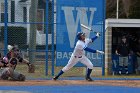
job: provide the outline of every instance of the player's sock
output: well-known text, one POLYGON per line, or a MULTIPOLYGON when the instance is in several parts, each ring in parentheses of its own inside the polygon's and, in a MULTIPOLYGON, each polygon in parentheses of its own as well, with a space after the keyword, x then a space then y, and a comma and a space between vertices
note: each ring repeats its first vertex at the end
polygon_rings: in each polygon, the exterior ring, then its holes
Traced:
POLYGON ((128 66, 125 66, 125 74, 129 74, 128 70, 128 66))
POLYGON ((63 74, 64 73, 61 69, 60 71, 56 77, 57 78, 63 74))
POLYGON ((123 70, 123 66, 119 66, 119 74, 122 74, 123 70))
POLYGON ((86 80, 89 81, 93 81, 90 76, 90 75, 92 71, 93 70, 88 68, 87 71, 86 80))
POLYGON ((92 71, 93 70, 88 68, 87 70, 87 74, 86 77, 90 77, 90 75, 92 71))

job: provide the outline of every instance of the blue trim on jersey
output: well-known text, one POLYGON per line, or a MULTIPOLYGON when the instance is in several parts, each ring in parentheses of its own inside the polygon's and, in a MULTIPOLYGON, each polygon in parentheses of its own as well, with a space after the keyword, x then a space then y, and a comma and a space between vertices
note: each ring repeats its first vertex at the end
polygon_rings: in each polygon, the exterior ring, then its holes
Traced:
POLYGON ((89 52, 96 53, 96 50, 94 50, 90 48, 86 47, 84 50, 89 52))
POLYGON ((92 42, 99 37, 96 36, 91 38, 92 42))
POLYGON ((84 49, 88 46, 86 44, 85 47, 82 49, 86 50, 84 49))

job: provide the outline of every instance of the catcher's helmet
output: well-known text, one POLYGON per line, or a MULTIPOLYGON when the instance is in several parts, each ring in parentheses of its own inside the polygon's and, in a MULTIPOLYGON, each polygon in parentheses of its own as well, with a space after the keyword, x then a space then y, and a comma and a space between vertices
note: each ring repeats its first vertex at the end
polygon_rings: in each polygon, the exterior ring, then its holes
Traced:
POLYGON ((86 34, 82 32, 78 32, 77 35, 77 39, 80 40, 81 40, 81 35, 85 35, 86 34))
POLYGON ((10 52, 13 48, 13 46, 9 45, 8 44, 8 49, 10 52))

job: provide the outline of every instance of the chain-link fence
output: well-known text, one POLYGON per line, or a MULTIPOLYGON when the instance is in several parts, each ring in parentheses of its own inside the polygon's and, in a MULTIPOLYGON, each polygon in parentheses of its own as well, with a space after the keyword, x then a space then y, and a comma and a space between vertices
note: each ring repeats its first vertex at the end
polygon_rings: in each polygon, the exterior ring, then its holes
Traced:
MULTIPOLYGON (((56 10, 60 8, 61 7, 57 4, 57 0, 1 0, 0 3, 0 48, 2 56, 7 56, 5 55, 9 52, 7 47, 10 45, 17 47, 19 49, 23 59, 26 59, 26 62, 18 62, 18 64, 16 68, 16 71, 18 71, 24 74, 29 78, 31 79, 35 78, 43 78, 50 77, 58 72, 62 69, 63 65, 59 66, 56 66, 57 55, 56 42, 56 34, 60 32, 61 33, 60 29, 58 31, 57 28, 60 24, 58 21, 57 16, 60 16, 59 12, 56 10), (35 72, 33 73, 28 73, 28 62, 35 65, 35 72)), ((81 0, 82 1, 76 1, 72 3, 75 4, 75 7, 80 7, 82 8, 77 8, 79 12, 78 11, 78 16, 81 12, 82 13, 81 18, 84 18, 83 23, 88 13, 89 15, 95 13, 93 12, 97 10, 93 8, 88 8, 92 6, 93 5, 83 7, 82 5, 86 4, 81 0), (79 3, 81 5, 76 5, 79 3)), ((86 71, 86 67, 74 67, 73 69, 68 72, 68 74, 63 75, 65 76, 81 76, 85 75, 86 71)), ((102 67, 96 67, 93 72, 92 75, 102 75, 102 67)), ((97 24, 95 28, 100 30, 103 31, 102 27, 99 25, 103 25, 102 23, 100 24, 101 23, 97 24)), ((65 27, 65 25, 64 25, 60 27, 61 28, 65 27)), ((76 13, 77 12, 74 12, 74 17, 76 13)), ((64 18, 64 15, 60 17, 64 18)), ((90 17, 92 21, 92 16, 90 17)), ((71 3, 70 6, 72 6, 71 3)), ((87 21, 88 23, 88 18, 87 21)), ((67 47, 62 47, 65 48, 67 47)))
POLYGON ((53 32, 52 31, 53 23, 55 23, 51 20, 53 20, 52 6, 53 2, 50 0, 1 0, 0 3, 0 50, 2 57, 5 56, 7 56, 8 51, 9 53, 8 46, 9 45, 11 45, 17 47, 22 55, 22 58, 26 60, 27 62, 19 62, 16 68, 16 70, 26 75, 27 77, 32 78, 39 78, 46 77, 46 75, 50 75, 50 72, 48 71, 51 60, 52 50, 52 41, 53 32), (28 73, 28 62, 30 63, 35 65, 35 72, 33 73, 28 73))

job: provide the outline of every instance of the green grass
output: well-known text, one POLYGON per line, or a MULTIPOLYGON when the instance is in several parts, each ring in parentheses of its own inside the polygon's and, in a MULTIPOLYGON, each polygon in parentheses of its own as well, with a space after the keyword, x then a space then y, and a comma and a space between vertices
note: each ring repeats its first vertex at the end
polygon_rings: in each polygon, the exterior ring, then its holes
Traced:
POLYGON ((34 78, 32 79, 37 78, 46 78, 45 71, 45 65, 43 64, 35 64, 35 73, 28 73, 28 66, 25 64, 18 64, 16 68, 16 72, 17 71, 25 75, 26 75, 27 78, 34 78))
MULTIPOLYGON (((52 72, 51 68, 51 64, 49 64, 48 70, 48 74, 46 77, 45 72, 45 63, 35 63, 35 73, 28 73, 28 66, 25 64, 18 64, 16 68, 16 72, 17 71, 25 75, 26 75, 27 78, 33 79, 37 79, 41 78, 40 79, 50 78, 52 77, 51 70, 52 72)), ((94 68, 93 72, 92 73, 92 77, 103 78, 140 78, 140 75, 134 75, 136 74, 128 75, 108 75, 102 76, 101 73, 102 72, 101 69, 97 68, 94 68)), ((85 75, 85 70, 86 72, 85 68, 81 67, 73 67, 73 68, 69 70, 69 71, 62 75, 64 76, 61 77, 84 77, 85 75)), ((62 68, 63 67, 55 67, 55 74, 57 74, 62 68)))

